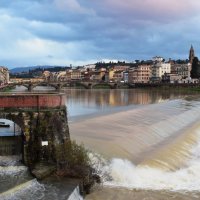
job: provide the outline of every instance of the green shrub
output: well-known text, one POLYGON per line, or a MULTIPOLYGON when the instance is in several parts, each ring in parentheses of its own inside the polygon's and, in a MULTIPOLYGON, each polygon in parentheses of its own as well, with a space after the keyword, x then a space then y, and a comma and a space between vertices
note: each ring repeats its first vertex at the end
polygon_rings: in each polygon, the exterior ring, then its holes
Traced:
POLYGON ((73 168, 76 166, 83 166, 81 167, 87 166, 89 165, 89 161, 88 152, 84 147, 83 145, 79 145, 74 141, 67 140, 62 144, 60 144, 56 145, 55 149, 56 155, 56 160, 58 164, 59 165, 63 168, 73 168))

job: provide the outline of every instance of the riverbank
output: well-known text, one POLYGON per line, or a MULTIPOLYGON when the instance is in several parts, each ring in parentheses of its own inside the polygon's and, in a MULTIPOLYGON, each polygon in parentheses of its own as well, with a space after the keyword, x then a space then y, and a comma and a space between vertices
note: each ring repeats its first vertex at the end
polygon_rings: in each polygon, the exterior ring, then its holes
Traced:
POLYGON ((148 84, 146 85, 139 85, 134 87, 134 88, 139 89, 149 90, 162 91, 166 91, 177 92, 175 91, 182 92, 200 92, 200 85, 192 84, 177 84, 179 85, 175 84, 160 84, 160 85, 158 84, 154 85, 148 84))

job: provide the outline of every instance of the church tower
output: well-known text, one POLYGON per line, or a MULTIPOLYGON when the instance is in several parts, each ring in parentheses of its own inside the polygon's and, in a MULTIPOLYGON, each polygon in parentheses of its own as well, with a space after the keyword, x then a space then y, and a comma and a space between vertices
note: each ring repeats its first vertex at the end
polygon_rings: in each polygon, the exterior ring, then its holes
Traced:
POLYGON ((191 46, 189 54, 189 60, 192 65, 193 60, 195 56, 194 49, 192 45, 191 46))

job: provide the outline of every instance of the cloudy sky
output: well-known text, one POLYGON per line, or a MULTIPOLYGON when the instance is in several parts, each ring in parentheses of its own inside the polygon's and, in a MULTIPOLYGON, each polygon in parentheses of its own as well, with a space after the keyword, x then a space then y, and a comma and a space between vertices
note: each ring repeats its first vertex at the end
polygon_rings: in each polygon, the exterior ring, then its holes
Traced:
POLYGON ((188 53, 191 43, 194 46, 197 56, 200 55, 200 28, 199 24, 200 20, 200 0, 194 0, 190 1, 188 0, 0 0, 0 65, 8 66, 9 68, 22 66, 41 65, 67 65, 71 64, 76 65, 90 63, 103 60, 123 60, 132 61, 136 59, 149 59, 153 56, 158 55, 168 58, 188 58, 188 53))

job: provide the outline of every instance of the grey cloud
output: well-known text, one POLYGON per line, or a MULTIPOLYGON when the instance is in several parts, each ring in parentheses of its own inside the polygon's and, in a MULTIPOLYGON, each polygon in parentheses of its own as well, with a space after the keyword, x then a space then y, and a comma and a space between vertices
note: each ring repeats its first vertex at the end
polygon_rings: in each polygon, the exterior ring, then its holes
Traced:
MULTIPOLYGON (((148 59, 155 55, 161 55, 167 58, 172 57, 185 56, 191 43, 195 44, 200 41, 199 37, 200 29, 196 24, 198 24, 199 18, 196 14, 188 16, 188 11, 187 16, 176 14, 175 9, 171 15, 168 11, 172 8, 166 8, 165 12, 160 11, 152 12, 157 9, 155 6, 142 8, 142 3, 137 0, 134 1, 126 0, 126 2, 135 2, 135 5, 122 5, 123 1, 115 0, 89 1, 81 0, 66 0, 72 4, 68 7, 64 0, 59 0, 59 5, 54 2, 57 0, 22 0, 8 1, 2 0, 0 3, 0 16, 1 22, 0 27, 1 35, 0 42, 4 50, 0 49, 0 61, 12 65, 24 64, 28 65, 46 63, 58 64, 54 62, 57 62, 65 64, 80 61, 84 62, 92 60, 107 59, 105 58, 127 60, 142 59, 148 59)), ((193 2, 192 6, 187 8, 193 8, 193 2)), ((185 9, 185 5, 181 8, 185 9)), ((164 0, 165 4, 168 1, 164 0)), ((153 2, 154 0, 147 0, 153 2)))

